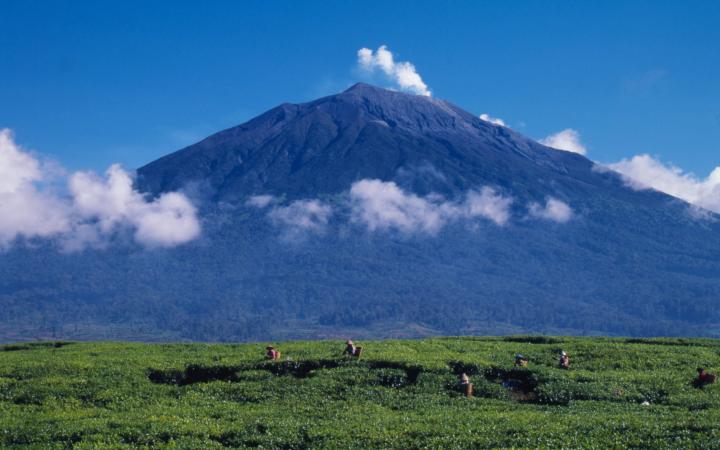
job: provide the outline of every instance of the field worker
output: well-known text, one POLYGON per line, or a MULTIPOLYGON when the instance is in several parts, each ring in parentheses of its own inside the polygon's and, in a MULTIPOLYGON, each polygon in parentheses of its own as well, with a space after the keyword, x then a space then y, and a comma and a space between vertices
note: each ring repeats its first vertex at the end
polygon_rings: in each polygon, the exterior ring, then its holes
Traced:
POLYGON ((707 384, 714 384, 717 378, 716 375, 708 373, 704 368, 697 368, 698 376, 695 382, 698 386, 703 386, 707 384))
POLYGON ((529 361, 527 357, 526 357, 521 354, 516 354, 515 357, 515 365, 519 367, 523 367, 527 366, 529 361))
POLYGON ((347 340, 345 349, 343 353, 344 355, 346 354, 350 356, 354 356, 356 351, 356 349, 355 345, 352 340, 347 340))
POLYGON ((569 357, 565 351, 561 351, 559 360, 559 364, 561 368, 568 369, 569 367, 569 357))
POLYGON ((279 359, 280 355, 280 353, 272 346, 268 346, 267 348, 266 346, 267 353, 266 351, 266 356, 268 359, 275 360, 279 359))
POLYGON ((462 373, 459 378, 459 388, 461 392, 463 392, 466 397, 473 397, 473 386, 470 379, 466 373, 462 373))

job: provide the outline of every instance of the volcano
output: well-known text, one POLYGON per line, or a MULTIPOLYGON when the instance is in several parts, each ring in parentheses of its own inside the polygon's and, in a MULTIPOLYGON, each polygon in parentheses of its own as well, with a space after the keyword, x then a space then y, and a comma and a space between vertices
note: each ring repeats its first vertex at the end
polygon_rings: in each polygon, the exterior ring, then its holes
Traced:
POLYGON ((430 335, 537 333, 570 334, 720 336, 720 226, 715 215, 658 191, 631 189, 622 177, 578 154, 549 148, 504 126, 492 124, 446 101, 357 84, 344 92, 303 104, 283 104, 239 126, 222 131, 139 169, 135 183, 152 197, 181 189, 194 197, 204 222, 201 239, 175 249, 145 250, 120 242, 105 250, 63 255, 52 248, 17 248, 0 255, 0 338, 60 337, 69 339, 226 340, 339 337, 412 337, 430 335))

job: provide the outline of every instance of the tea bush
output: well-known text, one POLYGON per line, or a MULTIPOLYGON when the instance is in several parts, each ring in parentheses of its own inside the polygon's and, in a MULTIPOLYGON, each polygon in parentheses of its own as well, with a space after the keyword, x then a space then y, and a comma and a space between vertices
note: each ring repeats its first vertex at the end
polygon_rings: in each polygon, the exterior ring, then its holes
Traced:
POLYGON ((24 448, 212 448, 235 447, 289 448, 457 448, 482 447, 607 448, 720 448, 720 385, 711 385, 699 390, 691 385, 698 365, 716 373, 720 367, 720 341, 684 339, 630 339, 512 336, 363 342, 363 356, 359 359, 342 356, 342 341, 321 341, 274 343, 282 352, 282 361, 273 362, 263 359, 265 343, 243 344, 26 343, 0 346, 0 446, 24 448), (469 375, 474 386, 474 398, 465 397, 457 382, 461 372, 469 375), (569 371, 558 367, 558 351, 567 350, 572 361, 569 371), (528 367, 514 367, 514 354, 525 354, 530 360, 528 367))

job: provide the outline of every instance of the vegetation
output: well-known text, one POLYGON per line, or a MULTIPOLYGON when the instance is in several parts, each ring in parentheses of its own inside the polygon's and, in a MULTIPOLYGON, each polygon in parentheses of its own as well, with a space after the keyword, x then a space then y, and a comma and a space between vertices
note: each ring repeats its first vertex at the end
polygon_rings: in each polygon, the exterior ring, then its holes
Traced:
POLYGON ((149 447, 203 448, 240 447, 285 448, 402 448, 519 447, 578 448, 718 448, 720 444, 720 384, 697 388, 691 384, 699 365, 716 374, 720 368, 720 341, 707 339, 648 339, 537 337, 518 336, 490 338, 449 338, 364 342, 361 360, 341 356, 342 341, 287 342, 276 345, 282 352, 281 362, 264 361, 264 344, 25 343, 0 346, 0 447, 110 448, 149 447), (465 398, 457 387, 457 376, 466 371, 475 387, 475 398, 465 398), (567 350, 572 361, 569 371, 557 368, 558 351, 567 350), (515 353, 526 355, 531 362, 525 368, 513 367, 515 353))

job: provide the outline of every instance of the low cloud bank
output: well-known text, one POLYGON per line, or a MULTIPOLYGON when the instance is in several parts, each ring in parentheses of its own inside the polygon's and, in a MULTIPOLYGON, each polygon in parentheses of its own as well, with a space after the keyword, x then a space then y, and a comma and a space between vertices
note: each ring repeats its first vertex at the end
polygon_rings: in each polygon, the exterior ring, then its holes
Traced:
POLYGON ((509 219, 509 209, 513 199, 499 194, 491 188, 485 187, 479 191, 470 191, 462 202, 449 201, 439 196, 432 195, 421 197, 404 191, 393 182, 386 182, 375 179, 366 179, 353 183, 350 192, 350 199, 352 207, 352 221, 363 224, 371 231, 395 229, 405 233, 423 233, 432 235, 436 234, 448 223, 459 219, 482 218, 490 220, 498 225, 504 225, 509 219))
POLYGON ((112 235, 123 229, 132 230, 135 241, 147 247, 170 247, 182 244, 197 238, 201 231, 195 208, 185 195, 175 192, 167 193, 150 202, 140 193, 133 189, 131 176, 118 165, 110 166, 104 178, 90 172, 76 172, 67 179, 67 192, 62 192, 52 188, 53 176, 43 168, 39 160, 19 147, 15 142, 10 130, 4 128, 0 133, 0 247, 6 248, 19 238, 29 239, 40 238, 58 238, 66 250, 79 250, 89 246, 102 247, 112 235))
POLYGON ((388 50, 386 45, 382 45, 375 51, 368 48, 362 48, 357 51, 358 60, 358 64, 362 69, 372 73, 377 69, 381 70, 384 74, 397 84, 400 89, 424 96, 431 96, 431 92, 423 81, 413 64, 409 62, 395 62, 392 52, 388 50))
MULTIPOLYGON (((309 233, 324 233, 332 215, 339 215, 351 223, 362 226, 370 232, 396 231, 408 235, 424 235, 435 236, 446 226, 452 223, 480 219, 489 221, 498 226, 505 226, 511 220, 511 209, 514 199, 488 186, 469 191, 458 200, 449 200, 438 194, 420 196, 404 190, 394 182, 375 179, 363 179, 352 184, 344 199, 334 208, 329 204, 320 200, 296 200, 285 206, 280 205, 278 198, 270 195, 258 195, 250 197, 245 204, 249 207, 267 210, 266 216, 274 225, 283 229, 285 236, 297 238, 309 233)), ((534 203, 527 205, 531 217, 565 224, 573 218, 573 212, 569 205, 553 197, 548 197, 545 204, 534 203)))
POLYGON ((635 190, 654 189, 666 193, 686 201, 692 204, 720 214, 720 167, 716 167, 707 178, 702 179, 675 166, 663 163, 647 154, 643 154, 604 166, 622 174, 627 185, 635 190))

